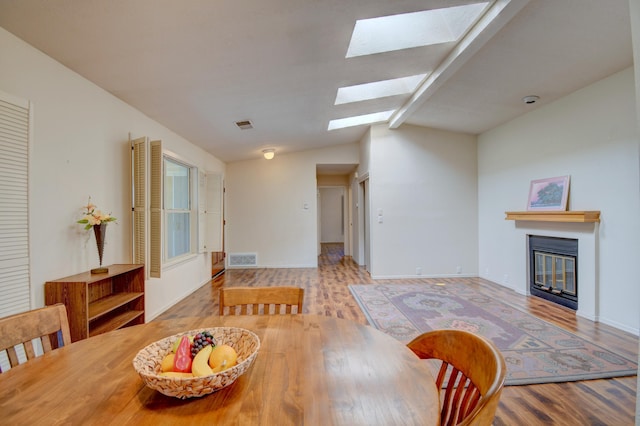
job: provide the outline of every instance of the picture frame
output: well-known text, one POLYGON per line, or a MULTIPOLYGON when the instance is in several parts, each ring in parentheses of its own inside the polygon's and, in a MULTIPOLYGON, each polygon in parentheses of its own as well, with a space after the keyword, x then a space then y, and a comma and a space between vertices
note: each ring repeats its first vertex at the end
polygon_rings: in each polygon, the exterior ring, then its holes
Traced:
POLYGON ((527 206, 527 211, 566 211, 568 206, 569 189, 570 181, 570 175, 550 178, 531 180, 527 206))

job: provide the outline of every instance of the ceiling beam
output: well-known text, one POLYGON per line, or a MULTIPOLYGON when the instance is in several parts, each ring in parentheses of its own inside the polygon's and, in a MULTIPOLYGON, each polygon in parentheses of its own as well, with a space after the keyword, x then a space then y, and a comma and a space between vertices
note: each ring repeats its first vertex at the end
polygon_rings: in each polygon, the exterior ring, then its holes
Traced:
POLYGON ((389 121, 389 128, 396 129, 401 125, 454 74, 468 60, 518 13, 522 10, 529 0, 497 0, 487 11, 436 69, 418 87, 410 98, 391 117, 389 121))

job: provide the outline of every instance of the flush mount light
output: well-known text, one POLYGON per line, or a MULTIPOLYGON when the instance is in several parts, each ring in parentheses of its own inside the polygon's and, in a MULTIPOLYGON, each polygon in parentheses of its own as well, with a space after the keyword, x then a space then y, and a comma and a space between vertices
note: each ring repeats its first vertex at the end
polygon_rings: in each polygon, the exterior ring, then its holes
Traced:
POLYGON ((534 95, 530 95, 528 96, 524 96, 526 97, 522 98, 523 102, 527 104, 532 104, 539 100, 540 99, 539 96, 534 95))
POLYGON ((238 128, 242 130, 252 129, 253 127, 251 121, 247 120, 243 120, 241 121, 236 121, 235 123, 238 128))
POLYGON ((265 159, 269 160, 274 158, 275 153, 275 149, 265 149, 262 151, 265 159))

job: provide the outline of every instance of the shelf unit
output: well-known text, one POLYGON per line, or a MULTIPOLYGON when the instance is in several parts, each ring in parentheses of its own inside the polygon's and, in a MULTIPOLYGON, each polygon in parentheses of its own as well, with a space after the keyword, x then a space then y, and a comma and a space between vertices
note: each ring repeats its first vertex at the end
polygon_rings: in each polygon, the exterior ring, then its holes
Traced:
POLYGON ((69 320, 72 341, 76 341, 124 327, 145 322, 144 301, 144 266, 131 264, 115 264, 108 266, 108 273, 94 274, 87 272, 51 281, 45 282, 45 305, 51 305, 57 303, 63 303, 66 307, 69 320))
POLYGON ((506 212, 505 220, 530 221, 555 222, 589 223, 600 223, 600 211, 520 211, 518 212, 506 212))

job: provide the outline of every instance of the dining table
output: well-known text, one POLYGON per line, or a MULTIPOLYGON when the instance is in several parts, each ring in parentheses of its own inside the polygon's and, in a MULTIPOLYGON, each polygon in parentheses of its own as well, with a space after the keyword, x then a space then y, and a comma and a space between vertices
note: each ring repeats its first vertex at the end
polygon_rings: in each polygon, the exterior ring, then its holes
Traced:
POLYGON ((0 374, 0 425, 91 425, 173 425, 177 424, 258 425, 439 425, 439 395, 430 368, 401 342, 370 326, 339 318, 318 315, 292 314, 286 315, 259 315, 188 317, 153 321, 112 331, 73 343, 45 354, 0 374), (140 350, 158 340, 186 331, 214 327, 240 327, 254 332, 260 339, 259 351, 252 366, 229 386, 201 397, 183 399, 167 396, 146 386, 133 367, 133 359, 140 350))

